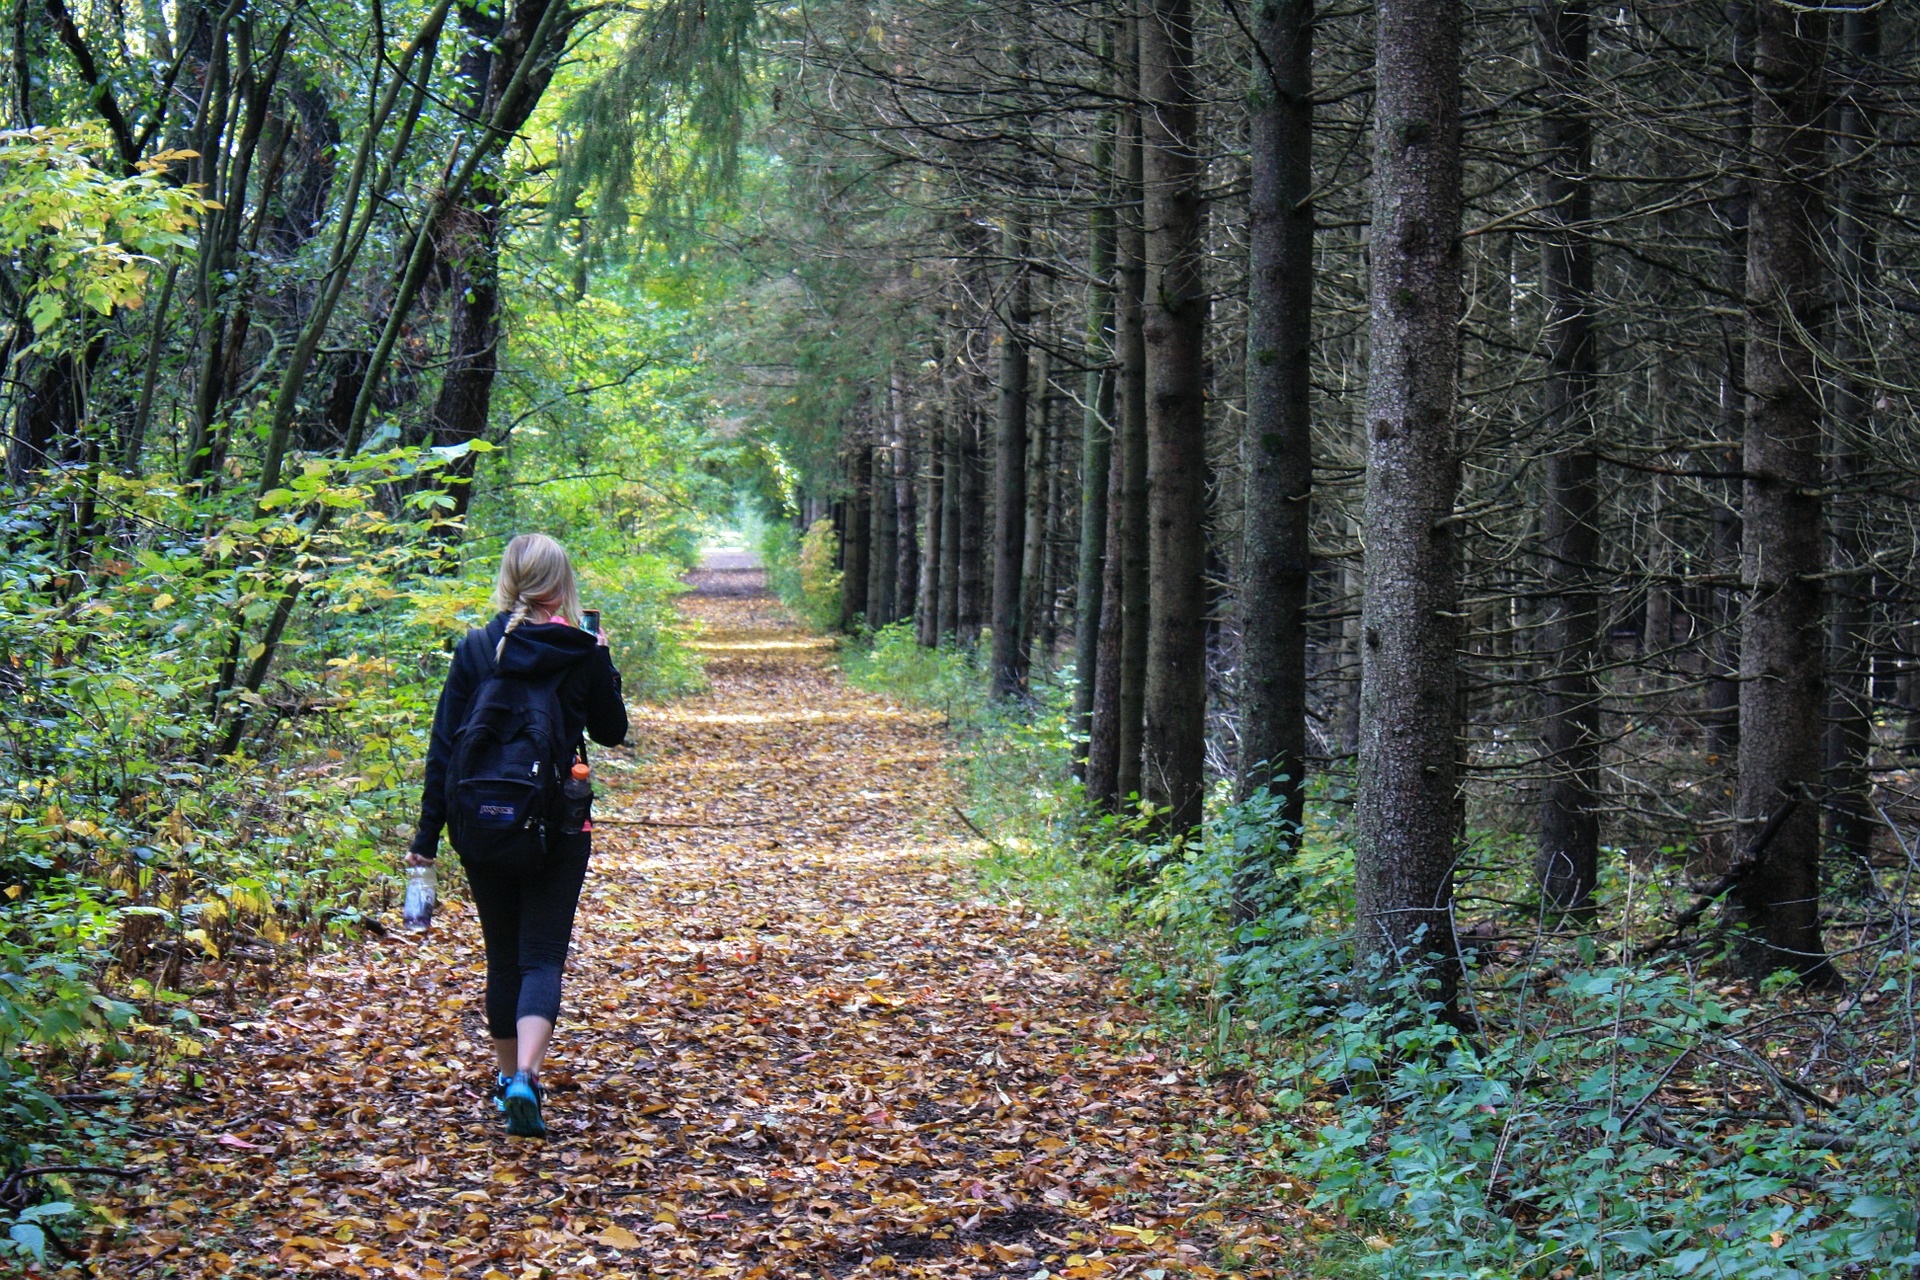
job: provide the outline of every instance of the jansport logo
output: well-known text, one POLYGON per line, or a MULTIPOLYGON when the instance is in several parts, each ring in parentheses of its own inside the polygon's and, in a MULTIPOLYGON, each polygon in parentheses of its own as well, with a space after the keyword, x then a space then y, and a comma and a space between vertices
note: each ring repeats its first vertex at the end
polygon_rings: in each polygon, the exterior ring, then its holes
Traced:
POLYGON ((489 804, 483 803, 477 807, 476 820, 491 825, 511 825, 517 817, 517 809, 514 805, 497 803, 489 804))

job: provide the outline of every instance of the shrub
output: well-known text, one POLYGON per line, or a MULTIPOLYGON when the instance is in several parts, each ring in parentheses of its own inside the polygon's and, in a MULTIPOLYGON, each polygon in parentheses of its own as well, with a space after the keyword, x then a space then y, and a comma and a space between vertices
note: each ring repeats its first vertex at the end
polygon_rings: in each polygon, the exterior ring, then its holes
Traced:
POLYGON ((821 633, 837 629, 840 623, 842 572, 833 566, 838 555, 838 539, 830 520, 816 521, 802 537, 796 537, 790 525, 780 522, 764 527, 758 543, 771 590, 803 624, 821 633))

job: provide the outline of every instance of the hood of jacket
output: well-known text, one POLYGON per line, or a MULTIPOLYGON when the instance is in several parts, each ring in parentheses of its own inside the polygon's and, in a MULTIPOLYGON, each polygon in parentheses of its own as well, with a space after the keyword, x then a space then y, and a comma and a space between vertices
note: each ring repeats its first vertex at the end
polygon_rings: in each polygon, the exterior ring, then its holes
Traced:
POLYGON ((502 634, 506 633, 506 642, 500 653, 498 663, 501 674, 536 680, 548 678, 589 657, 598 646, 598 638, 583 630, 560 622, 524 623, 509 633, 505 632, 507 618, 504 613, 497 616, 487 628, 488 640, 497 645, 502 634))

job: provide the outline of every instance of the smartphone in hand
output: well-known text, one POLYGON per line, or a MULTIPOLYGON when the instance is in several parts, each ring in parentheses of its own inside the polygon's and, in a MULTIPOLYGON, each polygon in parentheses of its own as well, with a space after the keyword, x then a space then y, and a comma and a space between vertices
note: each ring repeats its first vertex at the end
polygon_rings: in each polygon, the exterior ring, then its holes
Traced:
POLYGON ((594 609, 582 609, 582 629, 589 633, 597 636, 601 629, 601 611, 594 609))

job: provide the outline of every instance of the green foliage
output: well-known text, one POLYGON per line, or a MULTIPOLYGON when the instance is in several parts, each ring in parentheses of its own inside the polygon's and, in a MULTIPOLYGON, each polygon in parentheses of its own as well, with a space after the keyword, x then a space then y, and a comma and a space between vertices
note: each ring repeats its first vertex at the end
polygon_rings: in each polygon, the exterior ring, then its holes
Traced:
MULTIPOLYGON (((1856 1089, 1817 1109, 1771 1066, 1766 1020, 1702 987, 1691 973, 1595 963, 1593 949, 1553 965, 1544 939, 1535 964, 1470 968, 1467 996, 1481 1026, 1464 1035, 1426 998, 1418 972, 1356 974, 1351 949, 1353 859, 1337 798, 1310 795, 1304 833, 1287 829, 1277 797, 1213 795, 1203 836, 1176 849, 1154 842, 1141 816, 1082 825, 1066 770, 1065 714, 1045 693, 1033 709, 994 711, 964 654, 919 649, 904 628, 886 628, 847 661, 857 682, 922 705, 951 705, 968 752, 969 805, 995 844, 979 866, 986 882, 1125 940, 1130 974, 1172 1030, 1223 1069, 1248 1073, 1275 1114, 1270 1158, 1356 1233, 1350 1250, 1329 1236, 1325 1265, 1353 1275, 1486 1280, 1492 1277, 1907 1277, 1920 1262, 1914 1208, 1920 1188, 1920 1102, 1904 1071, 1857 1072, 1856 1089)), ((1883 965, 1886 997, 1903 999, 1905 976, 1883 965)), ((1846 1034, 1834 1034, 1827 1053, 1858 1052, 1846 1034)))
POLYGON ((830 520, 816 521, 803 537, 796 539, 790 526, 784 523, 769 524, 762 530, 758 548, 768 575, 769 586, 788 609, 806 625, 822 633, 837 629, 840 619, 842 572, 834 567, 838 552, 838 539, 830 520))
POLYGON ((977 652, 948 645, 930 649, 916 643, 912 622, 901 622, 882 628, 851 648, 843 665, 848 676, 855 684, 916 705, 940 711, 954 727, 973 735, 1028 719, 1025 715, 1003 719, 995 715, 988 702, 986 685, 977 652))
POLYGON ((616 664, 625 676, 625 695, 629 702, 658 700, 705 689, 706 679, 698 653, 687 644, 684 624, 672 603, 686 588, 680 579, 685 565, 661 556, 634 555, 629 557, 590 561, 582 566, 582 592, 586 607, 599 607, 613 646, 616 664))
POLYGON ((1753 1046, 1749 1012, 1702 991, 1691 974, 1626 967, 1476 973, 1467 985, 1482 1025, 1472 1036, 1457 1031, 1426 998, 1417 972, 1356 974, 1350 952, 1352 853, 1317 803, 1297 855, 1268 877, 1254 918, 1235 927, 1229 907, 1250 863, 1271 870, 1273 853, 1291 843, 1270 796, 1216 802, 1205 837, 1175 860, 1123 830, 1101 856, 1124 873, 1154 872, 1128 895, 1135 979, 1160 999, 1163 1015, 1222 1062, 1256 1073, 1287 1122, 1278 1133, 1290 1172, 1312 1180, 1315 1204, 1365 1225, 1370 1247, 1352 1267, 1360 1274, 1421 1278, 1908 1275, 1915 1262, 1915 1157, 1920 1111, 1910 1087, 1859 1094, 1814 1123, 1753 1046), (1764 1104, 1687 1106, 1676 1086, 1694 1084, 1707 1095, 1768 1093, 1764 1104))
MULTIPOLYGON (((416 813, 423 745, 454 639, 489 615, 490 557, 478 556, 461 576, 421 521, 403 517, 447 459, 433 452, 399 450, 342 461, 305 458, 255 512, 243 498, 193 493, 164 480, 99 475, 100 499, 133 533, 71 564, 72 512, 90 477, 57 471, 0 524, 18 549, 0 565, 0 610, 7 641, 0 663, 0 1165, 59 1162, 87 1137, 53 1098, 48 1082, 138 1056, 190 1062, 205 1046, 186 999, 251 980, 263 959, 310 952, 391 906, 395 865, 416 813), (265 651, 254 637, 296 580, 304 603, 281 641, 275 673, 254 690, 235 677, 265 651), (220 752, 236 726, 241 750, 220 752)), ((699 664, 669 630, 681 563, 658 555, 608 553, 583 565, 586 593, 606 613, 632 697, 656 696, 695 686, 699 664)), ((35 1254, 45 1245, 44 1223, 20 1217, 0 1225, 0 1246, 35 1254)))
POLYGON ((751 0, 721 0, 706 3, 666 0, 633 13, 592 42, 585 80, 568 94, 558 128, 569 144, 563 151, 554 210, 561 212, 590 209, 599 233, 616 242, 626 237, 631 213, 655 236, 671 235, 690 226, 689 207, 724 194, 736 179, 739 150, 757 86, 757 48, 774 11, 751 0))
POLYGON ((1103 923, 1107 917, 1096 907, 1089 920, 1087 906, 1107 900, 1111 884, 1096 862, 1084 856, 1079 839, 1083 823, 1081 798, 1062 767, 1071 752, 1071 686, 1061 681, 1040 681, 1027 701, 996 705, 990 698, 984 655, 987 639, 973 650, 946 643, 933 650, 916 644, 910 623, 889 626, 853 645, 843 665, 851 682, 910 704, 940 711, 961 743, 968 817, 989 839, 989 851, 976 865, 976 874, 990 890, 1035 901, 1064 912, 1080 924, 1103 923))
POLYGON ((165 172, 178 154, 165 153, 144 159, 132 176, 116 176, 106 170, 114 149, 104 126, 94 124, 0 132, 0 267, 12 292, 20 296, 33 333, 32 349, 43 353, 76 350, 86 313, 105 316, 118 307, 139 307, 158 256, 192 245, 191 231, 207 202, 165 180, 165 172))

